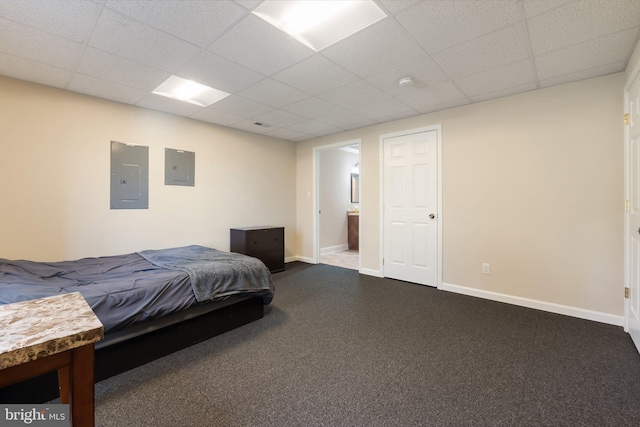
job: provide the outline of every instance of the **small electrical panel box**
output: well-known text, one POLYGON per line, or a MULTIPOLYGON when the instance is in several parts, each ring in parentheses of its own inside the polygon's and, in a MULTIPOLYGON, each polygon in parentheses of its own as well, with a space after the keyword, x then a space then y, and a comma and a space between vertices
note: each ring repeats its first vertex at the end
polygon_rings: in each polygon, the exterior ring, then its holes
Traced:
POLYGON ((165 148, 165 185, 195 186, 195 152, 165 148))
POLYGON ((128 144, 111 141, 111 186, 110 203, 111 209, 148 209, 148 200, 149 186, 148 182, 149 174, 149 152, 148 147, 128 144))

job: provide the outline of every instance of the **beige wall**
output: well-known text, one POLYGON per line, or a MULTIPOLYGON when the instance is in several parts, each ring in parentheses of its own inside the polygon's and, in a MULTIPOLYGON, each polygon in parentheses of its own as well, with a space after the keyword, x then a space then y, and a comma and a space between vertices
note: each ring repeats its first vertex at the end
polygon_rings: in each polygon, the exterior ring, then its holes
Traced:
POLYGON ((443 283, 482 291, 617 316, 623 315, 623 160, 622 93, 624 73, 618 74, 540 90, 346 132, 297 144, 297 198, 298 250, 302 259, 313 259, 312 203, 313 183, 312 171, 313 147, 361 138, 361 192, 360 239, 362 272, 380 274, 381 219, 379 205, 380 135, 409 129, 442 124, 443 194, 443 283), (481 275, 482 262, 491 263, 492 275, 481 275))
POLYGON ((273 225, 286 226, 286 256, 295 255, 295 143, 252 134, 52 88, 0 77, 0 193, 2 200, 0 223, 0 258, 22 258, 40 260, 55 260, 123 253, 144 249, 193 244, 201 244, 224 250, 229 249, 229 228, 238 226, 273 225), (113 210, 109 209, 110 191, 110 140, 149 146, 149 210, 113 210), (195 152, 196 160, 195 187, 164 186, 164 148, 182 149, 195 152))

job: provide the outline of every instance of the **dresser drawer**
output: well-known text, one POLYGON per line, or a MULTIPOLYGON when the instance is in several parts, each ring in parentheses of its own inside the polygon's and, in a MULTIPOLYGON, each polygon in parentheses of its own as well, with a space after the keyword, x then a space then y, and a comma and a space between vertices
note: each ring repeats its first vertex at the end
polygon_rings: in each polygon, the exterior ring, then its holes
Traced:
POLYGON ((281 250, 275 250, 271 251, 261 252, 259 253, 252 256, 254 256, 262 261, 271 272, 275 272, 284 271, 284 258, 283 254, 281 250))
POLYGON ((251 254, 275 250, 282 250, 284 242, 283 239, 283 233, 281 229, 266 229, 264 230, 257 230, 247 231, 246 236, 246 246, 247 254, 251 254))

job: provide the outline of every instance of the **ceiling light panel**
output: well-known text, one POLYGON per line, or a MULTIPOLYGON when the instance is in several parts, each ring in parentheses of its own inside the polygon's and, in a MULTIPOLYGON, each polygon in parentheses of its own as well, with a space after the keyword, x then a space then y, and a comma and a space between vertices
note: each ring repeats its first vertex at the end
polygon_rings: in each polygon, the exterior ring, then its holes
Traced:
POLYGON ((288 1, 266 0, 253 10, 253 13, 288 34, 315 51, 319 51, 361 30, 387 16, 372 0, 317 1, 313 0, 294 0, 288 1))
POLYGON ((196 82, 172 75, 164 82, 156 88, 153 92, 155 94, 179 100, 204 107, 208 106, 228 96, 230 94, 219 90, 196 82))

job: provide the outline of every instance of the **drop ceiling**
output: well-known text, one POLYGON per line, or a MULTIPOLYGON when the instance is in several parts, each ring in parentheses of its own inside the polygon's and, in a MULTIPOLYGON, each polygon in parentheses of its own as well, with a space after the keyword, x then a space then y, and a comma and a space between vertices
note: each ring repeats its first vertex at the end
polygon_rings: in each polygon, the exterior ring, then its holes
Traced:
POLYGON ((260 1, 245 0, 188 1, 0 0, 0 74, 93 96, 292 141, 301 141, 348 130, 505 96, 623 71, 640 37, 640 0, 385 0, 375 1, 389 16, 375 24, 317 53, 251 13, 260 1), (187 78, 232 94, 206 108, 150 93, 171 75, 187 78), (414 86, 398 86, 399 78, 413 76, 414 86))

